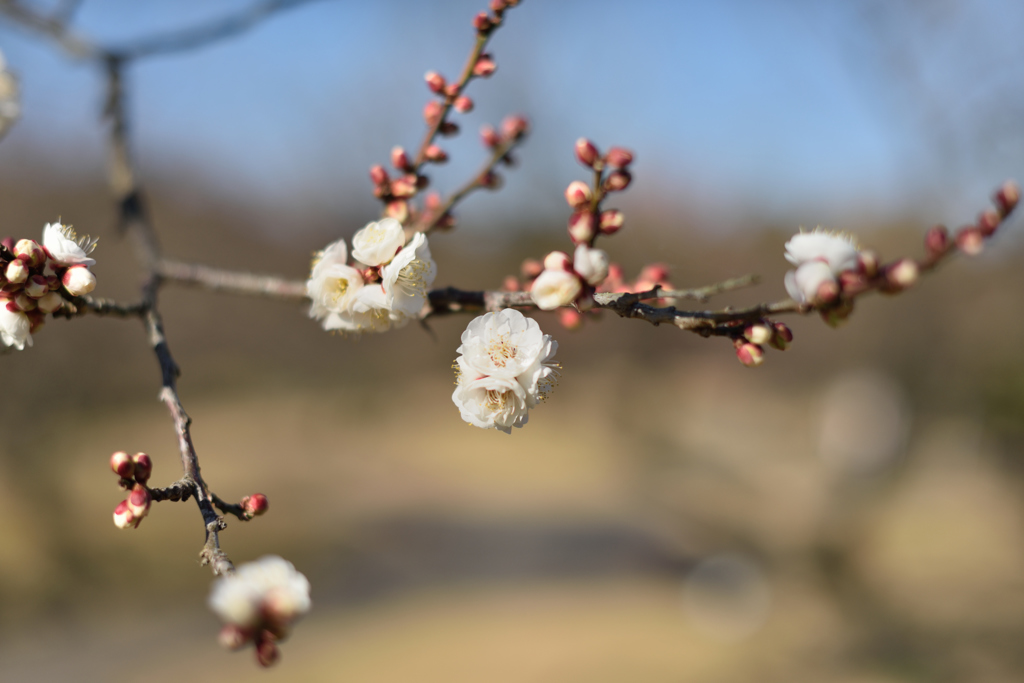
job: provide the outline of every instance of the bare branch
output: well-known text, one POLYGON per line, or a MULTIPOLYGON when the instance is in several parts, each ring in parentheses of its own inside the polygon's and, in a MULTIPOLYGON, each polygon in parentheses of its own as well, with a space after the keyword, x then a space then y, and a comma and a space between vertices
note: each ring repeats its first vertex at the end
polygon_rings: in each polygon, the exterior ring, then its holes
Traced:
POLYGON ((62 16, 46 16, 37 13, 16 0, 0 0, 0 11, 10 19, 26 27, 43 34, 55 42, 70 55, 77 59, 97 59, 105 56, 105 51, 90 41, 70 30, 62 16))
POLYGON ((240 294, 262 295, 273 298, 300 300, 306 299, 305 282, 287 280, 276 276, 254 274, 217 269, 201 265, 165 260, 158 262, 157 270, 161 277, 167 280, 201 287, 205 289, 240 294))

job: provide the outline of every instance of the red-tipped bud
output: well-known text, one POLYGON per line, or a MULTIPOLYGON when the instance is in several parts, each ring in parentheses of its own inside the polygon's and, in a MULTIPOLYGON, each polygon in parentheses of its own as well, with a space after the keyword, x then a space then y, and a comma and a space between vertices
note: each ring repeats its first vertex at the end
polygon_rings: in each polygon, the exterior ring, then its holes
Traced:
POLYGON ((439 210, 442 205, 441 195, 437 192, 430 192, 424 199, 425 210, 433 212, 439 210))
POLYGON ((465 114, 471 112, 474 107, 474 103, 472 99, 465 95, 457 97, 454 101, 453 107, 457 112, 465 114))
POLYGON ((606 155, 606 160, 609 166, 614 168, 623 169, 630 165, 634 159, 633 152, 620 147, 612 147, 606 155))
POLYGON ((828 309, 820 311, 820 315, 824 322, 831 327, 838 328, 846 322, 853 311, 854 305, 852 300, 842 302, 838 305, 828 309))
POLYGON ((128 508, 136 520, 138 521, 145 517, 148 513, 151 501, 151 496, 145 487, 141 484, 135 484, 127 499, 128 508))
POLYGON ((34 311, 37 307, 37 303, 36 300, 30 297, 23 292, 20 292, 13 297, 12 301, 17 309, 18 310, 24 312, 34 311))
POLYGON ((445 96, 450 99, 457 97, 460 90, 460 86, 459 83, 451 83, 446 86, 444 92, 445 96))
POLYGON ((838 280, 840 289, 844 294, 853 295, 859 294, 867 288, 867 282, 864 275, 856 271, 851 270, 840 273, 838 280))
POLYGON ((264 514, 268 509, 269 505, 267 497, 259 492, 251 495, 246 496, 242 499, 240 504, 248 518, 252 518, 264 514))
POLYGON ((670 271, 668 265, 657 263, 643 266, 637 280, 647 281, 657 283, 667 282, 670 275, 670 271))
POLYGON ((391 194, 397 198, 408 198, 414 196, 417 190, 415 182, 412 181, 406 178, 400 178, 391 182, 391 194))
POLYGON ((151 475, 153 466, 151 458, 148 454, 140 452, 131 456, 134 466, 134 475, 137 482, 144 484, 148 481, 151 475))
POLYGON ((486 78, 491 76, 495 72, 497 67, 495 61, 490 56, 485 54, 480 56, 473 68, 473 74, 474 76, 486 78))
POLYGON ((978 218, 977 227, 983 236, 988 237, 995 233, 1001 221, 1000 215, 994 210, 989 209, 981 213, 978 218))
POLYGON ((577 245, 591 242, 596 234, 595 218, 593 213, 589 211, 578 211, 570 216, 568 224, 568 231, 573 243, 577 245))
POLYGON ((938 256, 944 254, 949 247, 950 243, 948 231, 944 225, 935 225, 926 232, 925 239, 925 248, 929 256, 938 256))
POLYGON ((131 479, 134 477, 135 465, 130 456, 125 452, 120 451, 112 454, 110 464, 112 471, 120 477, 126 479, 131 479))
POLYGON ((5 277, 8 283, 13 284, 19 284, 24 282, 29 276, 29 268, 25 262, 19 259, 15 259, 8 264, 4 272, 5 277))
POLYGON ((608 235, 614 234, 620 230, 624 223, 624 213, 616 209, 604 210, 600 215, 599 224, 599 229, 603 234, 608 235))
POLYGON ((96 282, 96 278, 86 266, 73 266, 66 270, 62 279, 63 287, 73 296, 81 296, 90 293, 95 288, 96 282))
POLYGON ((512 292, 521 290, 520 282, 515 276, 509 275, 504 278, 502 285, 502 290, 512 292))
POLYGON ((559 321, 563 327, 569 330, 577 330, 581 328, 583 324, 583 315, 577 310, 570 308, 563 308, 559 310, 559 321))
POLYGON ((218 640, 221 646, 229 650, 235 651, 245 646, 251 639, 252 635, 250 631, 234 624, 226 624, 221 630, 218 636, 218 640))
POLYGON ((493 126, 486 124, 482 126, 480 131, 481 139, 484 145, 489 148, 494 148, 501 142, 501 138, 493 126))
POLYGON ((1013 181, 1007 181, 997 192, 994 197, 994 201, 1001 216, 1005 217, 1014 210, 1020 199, 1020 187, 1013 181))
POLYGON ((409 214, 408 203, 402 199, 389 202, 386 206, 385 211, 386 216, 394 219, 403 224, 407 222, 409 218, 409 214))
POLYGON ((512 115, 506 117, 502 122, 501 128, 503 136, 508 140, 513 141, 519 140, 527 134, 529 130, 529 121, 524 117, 520 115, 512 115))
POLYGON ((259 665, 263 667, 269 667, 276 663, 280 657, 280 651, 275 642, 272 635, 265 630, 256 643, 256 658, 259 665))
POLYGON ((838 283, 832 280, 826 280, 819 285, 814 299, 814 303, 819 304, 826 304, 834 302, 838 299, 840 291, 838 283))
POLYGON ((565 192, 565 198, 571 208, 578 209, 589 204, 592 198, 591 188, 583 182, 577 180, 570 183, 565 192))
POLYGON ((981 253, 984 246, 984 239, 981 232, 978 228, 972 226, 961 229, 956 236, 956 242, 957 246, 963 253, 973 256, 981 253))
POLYGON ((544 264, 535 259, 525 259, 521 265, 521 273, 523 278, 528 281, 537 278, 544 269, 544 264))
POLYGON ((15 240, 11 237, 7 237, 2 240, 0 240, 0 244, 8 251, 12 253, 15 245, 15 240))
POLYGON ((423 114, 425 120, 428 125, 435 125, 442 115, 443 107, 441 103, 435 100, 433 100, 424 105, 423 114))
POLYGON ((52 313, 62 307, 64 300, 57 291, 50 291, 49 292, 37 300, 37 310, 47 314, 52 313))
POLYGON ((46 255, 42 247, 33 240, 27 239, 21 239, 15 245, 12 251, 17 258, 23 261, 30 267, 36 267, 42 264, 46 259, 46 255))
POLYGON ((736 349, 736 354, 739 361, 744 365, 748 367, 756 367, 763 363, 764 359, 764 351, 762 347, 753 343, 740 343, 736 349))
POLYGON ((28 296, 34 299, 39 299, 49 291, 47 280, 43 275, 33 275, 29 277, 24 286, 24 293, 28 296))
POLYGON ((582 164, 588 167, 593 167, 599 156, 599 152, 595 145, 587 139, 581 137, 576 141, 574 150, 577 160, 582 164))
POLYGON ((503 179, 501 175, 493 171, 488 171, 480 178, 480 185, 485 188, 491 190, 496 190, 501 188, 503 184, 503 179))
POLYGON ((382 165, 378 165, 371 166, 369 173, 371 181, 375 186, 382 186, 389 182, 389 175, 382 165))
POLYGON ((880 256, 874 250, 864 249, 858 253, 858 269, 866 278, 872 278, 876 276, 878 272, 880 260, 880 256))
POLYGON ((424 152, 424 154, 426 159, 434 163, 445 163, 448 159, 448 155, 442 148, 437 145, 429 145, 424 152))
POLYGON ((441 125, 438 130, 442 136, 450 137, 455 135, 460 131, 459 125, 451 121, 444 121, 441 125))
POLYGON ((556 271, 560 270, 570 272, 572 271, 572 260, 567 253, 559 251, 553 251, 545 257, 543 264, 545 270, 552 270, 556 271))
POLYGON ((758 323, 747 327, 744 332, 744 337, 750 342, 754 344, 760 345, 768 343, 774 335, 774 329, 764 324, 758 323))
POLYGON ((115 508, 113 515, 113 521, 116 527, 121 529, 125 529, 133 526, 137 527, 137 523, 134 516, 129 507, 127 500, 122 500, 115 508))
POLYGON ((395 146, 391 151, 391 162, 394 168, 403 172, 408 172, 411 170, 411 166, 409 158, 405 150, 400 146, 395 146))
POLYGON ((444 92, 446 84, 446 79, 438 73, 434 71, 427 71, 424 77, 428 87, 433 93, 441 94, 444 92))
POLYGON ((480 12, 473 18, 473 27, 479 32, 485 32, 489 30, 493 27, 492 21, 486 12, 480 12))
POLYGON ((905 289, 915 284, 919 276, 919 268, 917 264, 914 260, 908 258, 904 258, 889 266, 886 271, 886 276, 887 284, 892 288, 898 290, 905 289))
POLYGON ((503 12, 509 4, 504 0, 490 0, 489 6, 491 10, 497 13, 503 12))
POLYGON ((781 350, 785 350, 793 340, 793 335, 791 329, 783 323, 777 322, 773 324, 774 334, 770 344, 774 348, 781 350))
POLYGON ((625 170, 617 170, 608 175, 604 184, 606 190, 610 192, 625 190, 629 185, 631 181, 631 174, 625 170))

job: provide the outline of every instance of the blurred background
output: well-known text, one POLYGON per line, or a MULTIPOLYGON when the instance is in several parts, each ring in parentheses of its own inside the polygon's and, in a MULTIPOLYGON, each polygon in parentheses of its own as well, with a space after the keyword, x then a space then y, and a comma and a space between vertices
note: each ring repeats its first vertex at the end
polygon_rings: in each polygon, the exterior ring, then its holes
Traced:
MULTIPOLYGON (((796 342, 754 371, 738 364, 728 343, 608 317, 569 333, 548 313, 535 317, 558 340, 563 376, 552 398, 511 436, 467 428, 450 402, 452 360, 467 318, 453 317, 359 341, 328 336, 295 305, 166 286, 162 301, 170 346, 183 369, 180 390, 207 481, 226 500, 264 491, 271 513, 249 524, 231 521, 221 540, 236 563, 280 553, 311 578, 314 604, 267 681, 657 681, 998 682, 1024 678, 1024 476, 1023 241, 1015 218, 977 259, 958 258, 898 298, 865 298, 844 328, 832 331, 816 318, 790 319, 796 342)), ((571 154, 577 136, 636 150, 635 184, 614 203, 628 216, 625 230, 602 244, 631 276, 651 261, 667 262, 681 288, 757 271, 761 286, 714 300, 714 307, 782 298, 783 242, 800 226, 851 230, 886 257, 918 253, 928 225, 971 222, 1004 178, 1024 179, 1024 5, 1013 0, 737 0, 633 3, 529 0, 510 12, 492 44, 498 73, 469 87, 478 109, 458 119, 464 134, 444 143, 454 160, 431 172, 434 188, 451 190, 484 159, 475 130, 514 111, 529 115, 534 129, 500 193, 474 195, 461 206, 458 229, 431 239, 441 286, 493 289, 527 257, 566 248, 564 186, 585 175, 571 154)), ((311 252, 377 216, 366 171, 397 143, 413 149, 421 137, 425 70, 455 76, 472 44, 471 18, 484 0, 354 2, 324 0, 284 12, 237 37, 195 51, 147 59, 128 71, 133 143, 168 257, 305 278, 311 252)), ((158 395, 159 373, 137 321, 88 318, 47 323, 32 349, 0 359, 0 680, 152 681, 233 679, 253 672, 252 653, 227 654, 216 644, 217 618, 204 607, 211 576, 196 560, 203 534, 195 506, 161 503, 135 532, 114 529, 109 515, 122 496, 106 463, 113 450, 150 452, 159 486, 179 477, 174 432, 158 395)), ((133 301, 140 278, 130 244, 118 237, 106 182, 102 74, 0 16, 0 47, 22 87, 22 118, 0 144, 0 234, 31 238, 58 217, 99 237, 96 295, 133 301)), ((245 1, 85 0, 75 15, 75 28, 111 47, 217 18, 246 6, 245 1)))

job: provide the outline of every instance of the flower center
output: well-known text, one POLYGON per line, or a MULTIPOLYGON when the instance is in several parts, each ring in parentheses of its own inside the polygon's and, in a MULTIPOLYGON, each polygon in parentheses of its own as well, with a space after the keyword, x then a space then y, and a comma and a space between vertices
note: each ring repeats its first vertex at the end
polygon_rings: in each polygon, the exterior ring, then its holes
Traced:
POLYGON ((485 403, 488 409, 495 412, 505 410, 509 391, 487 390, 485 403))
POLYGON ((400 271, 397 280, 397 284, 413 296, 426 296, 427 292, 426 287, 425 277, 429 269, 429 265, 423 261, 418 259, 414 259, 400 271))
POLYGON ((503 338, 491 341, 487 348, 487 355, 494 366, 503 368, 511 360, 517 358, 518 347, 510 342, 508 338, 503 338))
POLYGON ((338 304, 348 290, 349 284, 349 280, 342 278, 337 278, 332 281, 328 288, 327 296, 333 304, 338 304))

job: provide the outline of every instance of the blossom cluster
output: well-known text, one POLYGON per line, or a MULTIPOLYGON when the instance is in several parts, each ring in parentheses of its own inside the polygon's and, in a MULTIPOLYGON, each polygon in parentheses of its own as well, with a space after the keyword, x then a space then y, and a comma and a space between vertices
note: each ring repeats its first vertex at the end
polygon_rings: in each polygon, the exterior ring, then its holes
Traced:
POLYGON ((265 556, 259 560, 240 566, 234 574, 218 579, 213 585, 208 601, 209 606, 225 623, 220 635, 220 643, 228 649, 237 650, 251 642, 254 646, 257 660, 262 666, 271 666, 280 656, 277 644, 288 636, 291 625, 311 608, 309 581, 291 563, 278 556, 265 556))
POLYGON ((511 427, 522 427, 528 420, 529 409, 538 405, 550 391, 558 374, 558 365, 552 361, 558 345, 549 335, 543 334, 536 322, 514 309, 505 309, 475 318, 463 333, 455 365, 457 385, 451 399, 459 409, 463 420, 474 426, 511 433, 511 427))
POLYGON ((113 519, 115 526, 122 529, 137 528, 150 509, 152 497, 146 485, 152 472, 152 460, 147 453, 137 453, 130 456, 125 451, 117 451, 111 457, 110 464, 112 471, 120 477, 122 487, 130 490, 129 495, 114 508, 113 519))
POLYGON ((533 281, 530 288, 531 298, 541 310, 552 310, 575 302, 578 307, 586 309, 591 307, 594 288, 600 285, 609 275, 609 259, 607 253, 600 249, 592 248, 585 244, 581 244, 576 247, 572 260, 566 253, 559 251, 550 252, 544 261, 544 269, 533 281))
POLYGON ((818 229, 811 232, 802 232, 791 238, 785 245, 785 258, 797 268, 788 272, 785 277, 785 286, 788 294, 798 303, 826 303, 835 300, 839 293, 839 277, 843 272, 856 270, 860 262, 860 251, 851 235, 840 233, 831 233, 818 229))
POLYGON ((437 266, 432 258, 426 236, 418 232, 406 243, 405 232, 400 222, 392 218, 370 223, 353 236, 351 257, 358 263, 351 264, 344 239, 332 243, 316 256, 306 288, 312 303, 309 314, 320 321, 324 329, 351 333, 380 332, 403 325, 419 314, 427 302, 428 291, 436 276, 437 266))
POLYGON ((0 337, 4 349, 16 348, 20 350, 32 345, 32 333, 42 326, 46 314, 55 312, 64 305, 64 293, 74 296, 80 296, 93 291, 97 280, 89 269, 96 261, 89 256, 98 241, 87 236, 78 237, 72 227, 53 222, 44 227, 41 245, 32 239, 22 239, 16 242, 11 237, 0 242, 0 337))

